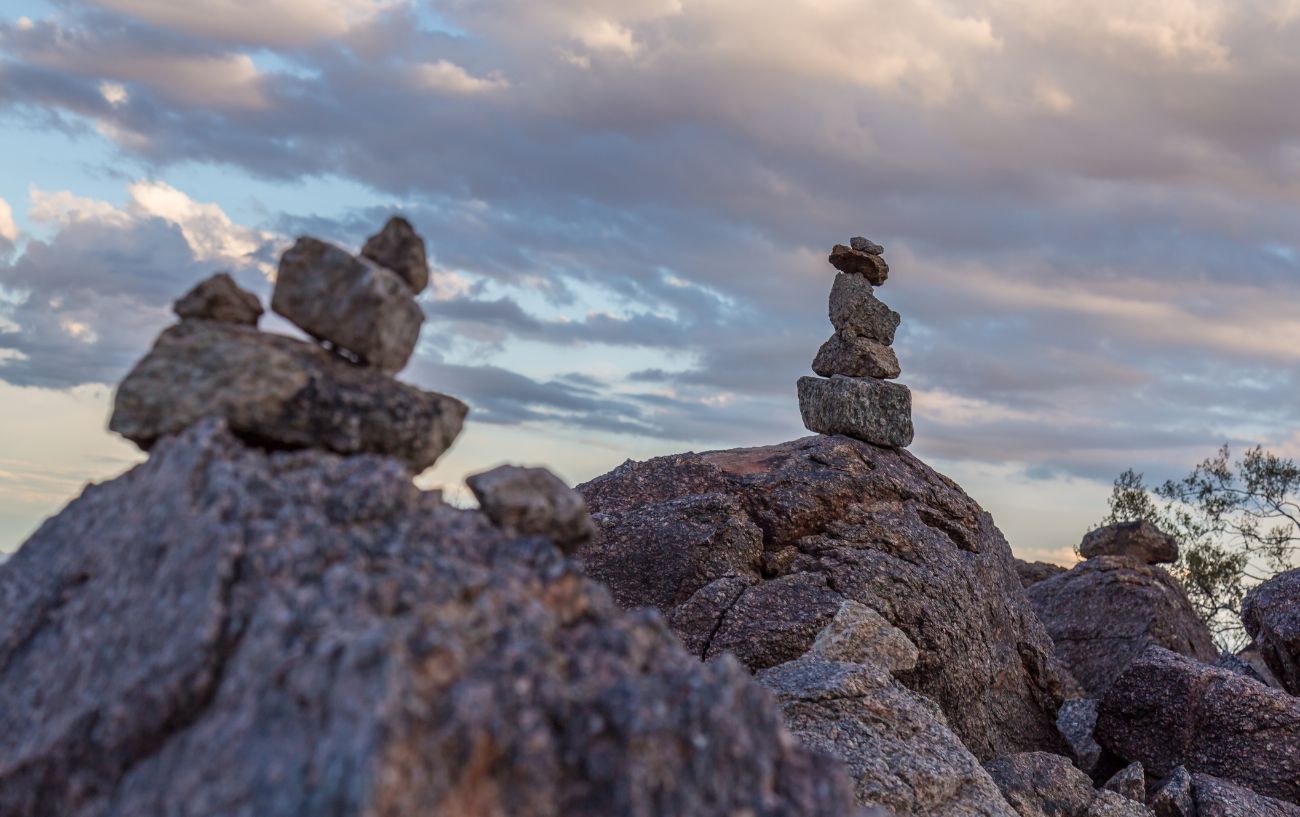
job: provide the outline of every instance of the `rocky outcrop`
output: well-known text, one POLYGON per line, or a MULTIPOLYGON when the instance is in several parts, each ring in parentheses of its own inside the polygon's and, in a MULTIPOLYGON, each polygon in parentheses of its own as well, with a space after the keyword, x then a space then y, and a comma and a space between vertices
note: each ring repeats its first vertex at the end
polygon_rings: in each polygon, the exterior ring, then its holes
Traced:
POLYGON ((110 428, 148 451, 164 436, 179 432, 205 417, 220 416, 245 440, 275 448, 319 448, 341 454, 372 453, 397 457, 415 472, 431 466, 457 437, 468 408, 457 399, 403 384, 374 369, 358 366, 311 343, 234 324, 187 320, 164 331, 146 357, 134 368, 117 390, 110 428))
POLYGON ((1196 817, 1196 810, 1192 787, 1192 779, 1186 768, 1180 765, 1173 770, 1166 779, 1160 782, 1148 800, 1149 805, 1157 817, 1196 817))
POLYGON ((148 462, 108 483, 90 487, 0 567, 0 812, 8 817, 119 815, 257 815, 261 817, 408 815, 735 815, 853 815, 852 791, 839 765, 804 750, 784 728, 770 696, 731 658, 703 664, 683 650, 653 611, 625 614, 542 537, 514 538, 477 511, 458 510, 415 488, 404 465, 376 456, 341 457, 319 451, 273 452, 247 447, 216 420, 207 420, 155 446, 148 462))
POLYGON ((1172 563, 1178 561, 1179 551, 1177 538, 1163 532, 1151 522, 1142 520, 1112 524, 1096 529, 1085 535, 1079 547, 1079 553, 1085 559, 1106 555, 1131 557, 1145 564, 1172 563))
POLYGON ((481 510, 497 525, 513 535, 520 536, 542 535, 555 543, 567 554, 590 541, 595 531, 583 498, 547 469, 503 465, 489 471, 467 477, 466 482, 480 504, 481 510))
POLYGON ((1015 566, 1022 585, 1026 588, 1045 580, 1066 572, 1070 569, 1057 564, 1038 561, 1028 562, 1016 558, 1015 566))
POLYGON ((303 237, 282 256, 271 304, 272 309, 318 340, 331 344, 336 350, 348 353, 364 364, 386 372, 396 372, 404 367, 414 350, 424 317, 411 288, 402 276, 365 258, 358 258, 339 248, 314 238, 303 237))
POLYGON ((875 297, 873 287, 884 283, 889 269, 880 256, 884 248, 862 237, 854 237, 851 247, 836 245, 829 259, 840 272, 831 290, 829 315, 836 332, 820 348, 811 366, 819 377, 801 377, 796 385, 803 423, 809 430, 828 435, 841 434, 881 446, 901 448, 912 443, 911 390, 900 384, 883 382, 901 375, 898 359, 891 346, 900 317, 875 297))
POLYGON ((1102 747, 1127 762, 1140 761, 1150 776, 1163 777, 1182 764, 1191 772, 1217 776, 1266 796, 1300 804, 1300 699, 1262 685, 1231 671, 1213 667, 1158 647, 1152 647, 1115 680, 1101 704, 1095 735, 1102 747))
POLYGON ((1206 625, 1198 618, 1179 582, 1162 569, 1122 556, 1099 556, 1078 564, 1069 571, 1029 586, 1026 591, 1034 610, 1054 642, 1057 655, 1090 697, 1100 697, 1117 677, 1152 644, 1204 661, 1214 662, 1218 654, 1206 625))
POLYGON ((1033 752, 1003 756, 986 764, 987 770, 1007 801, 1021 817, 1151 817, 1151 813, 1145 806, 1109 790, 1094 790, 1091 780, 1062 756, 1041 752, 1033 752))
POLYGON ((1247 631, 1252 636, 1254 649, 1280 684, 1293 695, 1300 695, 1300 568, 1279 574, 1252 589, 1247 595, 1242 606, 1242 619, 1247 631))
POLYGON ((691 651, 708 660, 730 650, 756 672, 803 656, 847 599, 870 607, 903 632, 920 652, 915 668, 896 674, 906 687, 937 702, 951 728, 977 758, 1040 748, 1065 751, 1053 722, 1061 695, 1048 638, 1025 601, 1008 546, 988 515, 954 484, 905 452, 873 446, 844 437, 817 436, 769 447, 673 456, 625 465, 580 487, 599 530, 594 542, 579 552, 591 576, 606 582, 621 605, 658 607, 691 651))
POLYGON ((175 302, 172 309, 180 319, 205 320, 249 326, 256 326, 264 310, 255 295, 240 288, 229 274, 221 272, 203 281, 175 302))

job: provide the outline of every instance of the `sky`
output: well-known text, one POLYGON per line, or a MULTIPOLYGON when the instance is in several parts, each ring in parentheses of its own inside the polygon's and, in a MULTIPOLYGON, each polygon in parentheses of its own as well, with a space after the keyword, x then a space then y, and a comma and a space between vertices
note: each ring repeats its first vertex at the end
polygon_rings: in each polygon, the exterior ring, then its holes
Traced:
MULTIPOLYGON (((169 304, 197 281, 223 268, 267 301, 280 251, 306 233, 355 249, 393 213, 404 213, 427 239, 433 273, 420 347, 402 379, 465 399, 472 408, 464 435, 420 483, 463 497, 462 476, 507 461, 547 465, 572 483, 590 478, 630 458, 779 442, 803 435, 794 385, 827 335, 828 249, 859 234, 884 244, 892 275, 878 295, 904 316, 895 344, 915 405, 916 455, 952 477, 989 510, 1021 557, 1066 561, 1084 531, 1104 514, 1111 479, 1130 466, 1158 479, 1183 473, 1223 443, 1300 454, 1297 365, 1300 361, 1300 0, 669 0, 29 0, 7 0, 0 9, 0 552, 11 550, 88 483, 117 475, 144 455, 105 430, 114 387, 170 321, 169 304)), ((294 331, 273 317, 268 331, 294 331)))

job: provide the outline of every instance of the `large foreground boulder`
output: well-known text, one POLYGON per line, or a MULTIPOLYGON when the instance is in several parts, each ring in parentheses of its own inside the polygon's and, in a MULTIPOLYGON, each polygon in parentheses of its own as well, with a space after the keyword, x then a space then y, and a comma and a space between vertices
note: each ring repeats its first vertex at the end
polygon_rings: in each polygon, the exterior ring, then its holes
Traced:
POLYGON ((1253 646, 1278 682, 1293 695, 1300 695, 1300 569, 1295 569, 1278 575, 1252 589, 1247 595, 1242 606, 1242 619, 1247 631, 1253 637, 1253 646))
POLYGON ((342 454, 372 453, 396 457, 418 472, 432 465, 457 437, 468 408, 457 399, 401 383, 378 370, 354 364, 314 344, 285 336, 259 332, 254 327, 201 320, 186 320, 164 331, 146 356, 118 387, 110 428, 149 450, 161 436, 177 433, 205 417, 222 416, 234 432, 249 441, 275 448, 319 448, 342 454))
POLYGON ((1217 776, 1266 796, 1300 804, 1300 700, 1226 669, 1209 666, 1159 647, 1152 647, 1115 680, 1101 704, 1095 734, 1102 747, 1126 762, 1141 761, 1148 774, 1163 778, 1181 765, 1191 772, 1217 776))
POLYGON ((623 815, 852 815, 852 792, 841 767, 803 749, 785 729, 770 696, 732 659, 704 665, 684 651, 653 612, 622 614, 602 587, 584 578, 545 537, 513 538, 476 511, 457 510, 414 488, 406 467, 389 459, 309 451, 272 453, 248 448, 211 419, 156 445, 148 462, 84 494, 43 526, 0 570, 0 813, 8 817, 163 815, 178 817, 347 817, 623 815))
POLYGON ((1053 724, 1061 693, 1049 639, 1025 600, 1008 546, 988 515, 957 486, 906 452, 878 447, 843 437, 816 436, 768 447, 672 456, 625 465, 580 487, 600 533, 581 553, 590 574, 609 584, 616 599, 626 607, 657 606, 691 650, 706 660, 731 651, 755 672, 804 655, 847 599, 867 605, 903 632, 920 651, 914 668, 896 673, 902 684, 939 704, 951 728, 978 759, 1030 749, 1066 750, 1053 724))
POLYGON ((1196 614, 1180 584, 1163 569, 1123 556, 1100 556, 1075 565, 1071 570, 1030 585, 1026 590, 1034 610, 1054 642, 1057 655, 1090 697, 1100 697, 1120 673, 1152 644, 1213 664, 1219 654, 1208 629, 1196 614))

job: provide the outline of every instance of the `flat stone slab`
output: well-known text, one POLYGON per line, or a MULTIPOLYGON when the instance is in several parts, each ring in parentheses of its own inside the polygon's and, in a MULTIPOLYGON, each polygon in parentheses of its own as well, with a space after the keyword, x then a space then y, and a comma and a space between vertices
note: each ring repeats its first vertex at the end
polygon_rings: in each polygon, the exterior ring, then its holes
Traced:
POLYGON ((862 275, 871 283, 878 286, 884 284, 888 277, 889 265, 878 255, 853 249, 844 245, 835 245, 828 259, 831 264, 838 270, 844 273, 862 275))
POLYGON ((914 435, 911 413, 911 392, 906 386, 888 381, 837 376, 831 378, 803 377, 798 380, 798 392, 801 414, 806 428, 817 433, 832 435, 840 434, 877 445, 894 448, 904 448, 912 442, 914 435))
POLYGON ((892 348, 878 341, 862 337, 845 337, 836 332, 821 346, 812 364, 813 371, 824 378, 838 375, 887 379, 897 378, 901 373, 901 368, 896 354, 892 348))
POLYGON ((396 372, 405 366, 415 348, 424 316, 407 281, 398 274, 371 261, 357 258, 337 247, 310 237, 303 237, 282 256, 271 305, 273 310, 319 340, 326 341, 353 355, 362 363, 389 372, 396 372))
POLYGON ((394 457, 418 472, 430 466, 455 441, 468 408, 455 398, 406 385, 377 370, 355 365, 309 342, 233 324, 204 321, 185 321, 164 331, 146 357, 131 372, 118 389, 109 428, 149 450, 159 438, 179 432, 208 416, 224 417, 232 431, 244 438, 272 448, 315 448, 342 454, 379 454, 394 457))

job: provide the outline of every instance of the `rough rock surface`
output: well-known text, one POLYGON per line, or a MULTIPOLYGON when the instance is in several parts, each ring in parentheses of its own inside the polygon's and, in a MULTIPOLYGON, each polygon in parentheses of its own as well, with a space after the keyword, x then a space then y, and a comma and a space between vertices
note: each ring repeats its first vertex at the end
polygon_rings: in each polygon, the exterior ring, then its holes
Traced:
POLYGON ((271 303, 272 309, 311 335, 353 355, 363 364, 393 373, 404 367, 415 347, 424 317, 408 284, 398 274, 367 260, 360 259, 337 247, 313 238, 302 238, 282 256, 271 303))
POLYGON ((556 543, 567 554, 590 541, 596 529, 587 511, 584 498, 547 469, 503 465, 489 471, 468 477, 466 481, 485 514, 496 524, 511 534, 521 536, 542 535, 556 543))
POLYGON ((362 256, 394 272, 402 278, 414 293, 418 294, 427 287, 429 280, 429 271, 424 240, 418 235, 411 224, 404 218, 392 217, 381 231, 367 240, 361 252, 362 256))
POLYGON ((1027 588, 1037 583, 1066 572, 1070 569, 1056 564, 1038 561, 1032 562, 1023 561, 1017 558, 1014 563, 1023 587, 1027 588))
POLYGON ((855 236, 850 241, 850 247, 854 250, 869 253, 875 255, 881 255, 885 251, 882 245, 875 243, 864 237, 860 236, 855 236))
POLYGON ((1115 774, 1104 784, 1104 788, 1121 795, 1135 802, 1145 804, 1146 800, 1145 785, 1145 774, 1141 763, 1134 762, 1115 774))
POLYGON ((1112 791, 1094 790, 1091 780, 1062 756, 1043 752, 1033 752, 1002 756, 986 764, 987 769, 1006 800, 1021 817, 1150 817, 1151 813, 1144 805, 1132 801, 1112 791))
POLYGON ((1094 737, 1099 702, 1095 699, 1082 699, 1076 698, 1065 701, 1059 709, 1057 720, 1057 728, 1069 747, 1071 754, 1074 758, 1076 767, 1090 776, 1097 766, 1102 754, 1101 748, 1094 737))
POLYGON ((1086 533, 1079 547, 1080 555, 1085 559, 1103 555, 1128 556, 1147 564, 1172 563, 1178 561, 1179 551, 1177 538, 1162 531, 1148 520, 1111 524, 1086 533))
POLYGON ((1300 806, 1263 796, 1210 775, 1196 774, 1191 777, 1196 807, 1195 817, 1300 817, 1300 806))
POLYGON ((182 319, 197 319, 252 326, 256 326, 264 311, 256 295, 240 288, 228 273, 221 272, 199 283, 173 304, 173 312, 182 319))
POLYGON ((915 670, 897 673, 903 684, 938 703, 952 729, 979 759, 1030 749, 1065 750, 1053 723, 1061 692, 1048 638, 1024 599, 1007 544, 987 514, 952 482, 904 451, 876 447, 843 437, 814 436, 775 446, 663 457, 644 462, 630 462, 580 487, 600 532, 581 555, 591 576, 607 583, 621 605, 659 607, 691 650, 703 658, 717 655, 722 644, 753 644, 741 657, 755 670, 801 657, 848 599, 871 607, 906 635, 921 653, 915 670))
POLYGON ((1242 606, 1242 620, 1253 639, 1253 645, 1268 668, 1285 689, 1295 695, 1300 695, 1300 568, 1282 573, 1255 587, 1248 593, 1242 606))
POLYGON ((785 729, 771 699, 733 659, 703 664, 680 648, 654 612, 625 614, 542 537, 512 539, 476 511, 457 510, 415 489, 406 470, 389 459, 247 449, 210 420, 158 445, 147 463, 84 494, 39 530, 0 570, 0 813, 10 817, 120 815, 401 817, 424 814, 537 816, 854 815, 851 786, 838 764, 805 751, 785 729))
POLYGON ((829 299, 829 318, 837 333, 848 336, 872 339, 887 345, 892 344, 901 321, 901 316, 874 296, 874 288, 864 277, 855 275, 837 275, 833 283, 829 299))
POLYGON ((842 273, 859 275, 875 286, 883 285, 888 277, 889 268, 887 263, 878 255, 856 250, 844 245, 835 245, 828 259, 833 266, 842 273))
POLYGON ((1067 572, 1035 584, 1026 589, 1031 605, 1055 643, 1056 654, 1091 697, 1100 697, 1118 675, 1150 645, 1155 644, 1210 663, 1219 655, 1207 627, 1197 616, 1179 582, 1162 569, 1127 557, 1101 556, 1080 563, 1067 572))
POLYGON ((1184 766, 1178 766, 1157 787, 1148 800, 1148 804, 1157 817, 1196 817, 1196 809, 1192 789, 1192 778, 1184 766))
POLYGON ((398 457, 416 472, 426 469, 451 445, 461 428, 467 409, 463 403, 446 395, 418 390, 371 369, 357 366, 310 343, 241 326, 203 321, 185 321, 164 331, 146 357, 131 372, 117 390, 110 428, 148 450, 164 435, 175 434, 206 416, 224 416, 232 430, 249 441, 278 448, 320 448, 342 454, 373 453, 398 457))
POLYGON ((900 376, 901 370, 897 356, 892 348, 880 342, 868 338, 852 336, 845 337, 836 332, 821 346, 811 366, 817 374, 826 377, 837 375, 891 379, 900 376))
POLYGON ((844 761, 854 782, 860 804, 885 807, 901 817, 1016 817, 979 763, 948 728, 942 713, 933 703, 897 683, 883 666, 833 661, 811 655, 760 672, 756 678, 776 694, 785 711, 787 725, 809 747, 844 761))
POLYGON ((1300 802, 1300 699, 1264 686, 1230 671, 1210 666, 1158 647, 1151 647, 1116 680, 1101 703, 1096 731, 1097 740, 1105 749, 1127 762, 1140 761, 1149 774, 1162 778, 1181 764, 1191 772, 1218 776, 1261 794, 1295 803, 1300 802))
POLYGON ((912 442, 914 435, 911 413, 911 391, 904 385, 876 379, 835 376, 831 378, 801 377, 798 382, 798 394, 801 413, 805 428, 826 435, 844 435, 876 445, 902 449, 912 442))

